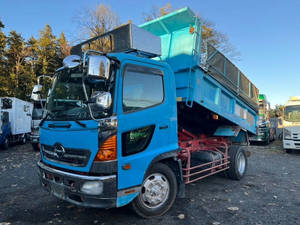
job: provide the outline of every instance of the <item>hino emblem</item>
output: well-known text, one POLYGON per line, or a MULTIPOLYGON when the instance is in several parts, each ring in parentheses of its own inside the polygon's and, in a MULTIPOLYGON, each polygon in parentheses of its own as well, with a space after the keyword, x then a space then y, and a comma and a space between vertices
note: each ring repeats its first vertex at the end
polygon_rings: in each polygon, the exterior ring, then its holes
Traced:
POLYGON ((58 158, 62 158, 65 153, 66 152, 64 147, 59 143, 56 143, 54 146, 54 154, 55 152, 58 158))

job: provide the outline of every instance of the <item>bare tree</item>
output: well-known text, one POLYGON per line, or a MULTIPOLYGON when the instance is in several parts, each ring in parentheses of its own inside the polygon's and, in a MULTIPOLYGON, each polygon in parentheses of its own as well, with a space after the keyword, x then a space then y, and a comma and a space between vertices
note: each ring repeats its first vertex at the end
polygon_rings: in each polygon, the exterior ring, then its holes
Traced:
POLYGON ((168 14, 173 11, 175 10, 173 9, 171 4, 169 3, 168 3, 164 6, 160 7, 160 8, 156 6, 152 6, 152 11, 151 9, 150 13, 143 13, 143 17, 145 21, 150 21, 154 19, 168 14))
MULTIPOLYGON (((82 11, 75 19, 80 29, 79 40, 83 40, 101 35, 107 32, 120 25, 120 21, 118 15, 114 12, 113 12, 109 6, 103 4, 99 4, 92 8, 87 8, 82 11)), ((88 48, 97 50, 104 51, 111 47, 109 40, 104 38, 96 41, 88 48)))
POLYGON ((232 60, 236 61, 240 60, 240 54, 235 47, 231 44, 227 35, 217 30, 214 23, 206 19, 202 19, 200 15, 199 17, 201 18, 202 24, 202 48, 206 48, 207 43, 208 43, 219 49, 222 53, 232 60))

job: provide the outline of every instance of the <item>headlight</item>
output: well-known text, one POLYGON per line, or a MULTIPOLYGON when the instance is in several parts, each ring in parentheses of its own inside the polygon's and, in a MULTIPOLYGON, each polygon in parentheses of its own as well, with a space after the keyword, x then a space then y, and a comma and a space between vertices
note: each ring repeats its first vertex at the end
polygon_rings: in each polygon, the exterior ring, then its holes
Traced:
POLYGON ((263 122, 259 124, 260 129, 261 128, 265 128, 266 127, 266 123, 264 122, 263 122))
POLYGON ((84 183, 81 188, 81 192, 86 193, 84 194, 95 195, 100 195, 103 191, 103 183, 100 181, 88 181, 84 182, 84 183))
POLYGON ((291 139, 291 131, 287 130, 289 129, 284 128, 283 133, 284 131, 284 139, 291 139))

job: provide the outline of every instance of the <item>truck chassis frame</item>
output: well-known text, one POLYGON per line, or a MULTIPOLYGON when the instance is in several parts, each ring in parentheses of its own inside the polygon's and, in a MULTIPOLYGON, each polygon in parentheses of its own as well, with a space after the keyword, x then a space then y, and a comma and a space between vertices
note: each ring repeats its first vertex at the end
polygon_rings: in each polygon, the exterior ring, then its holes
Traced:
POLYGON ((182 169, 185 185, 199 180, 209 176, 229 169, 229 156, 228 151, 230 143, 226 138, 222 137, 207 137, 204 135, 200 135, 198 136, 191 133, 183 129, 178 132, 179 136, 179 145, 182 149, 178 154, 178 158, 182 159, 183 165, 182 169), (192 165, 191 161, 192 159, 192 153, 199 152, 203 151, 215 152, 221 155, 221 159, 215 159, 210 162, 205 163, 201 163, 197 165, 192 165))

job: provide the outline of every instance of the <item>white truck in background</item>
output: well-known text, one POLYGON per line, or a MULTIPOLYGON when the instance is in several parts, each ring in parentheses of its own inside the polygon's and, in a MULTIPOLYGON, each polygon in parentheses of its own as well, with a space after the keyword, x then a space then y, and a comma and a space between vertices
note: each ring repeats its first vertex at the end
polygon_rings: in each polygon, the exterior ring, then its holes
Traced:
POLYGON ((27 135, 31 132, 31 125, 33 105, 32 103, 24 101, 14 97, 1 97, 0 100, 1 124, 0 144, 4 149, 8 149, 9 144, 14 143, 20 143, 25 144, 27 139, 27 135))
POLYGON ((292 96, 287 102, 284 106, 283 114, 279 120, 279 124, 278 126, 279 128, 283 128, 283 133, 282 137, 283 141, 283 146, 284 150, 288 153, 291 153, 293 149, 297 149, 300 150, 300 96, 292 96))
POLYGON ((41 75, 37 77, 37 85, 34 85, 31 96, 31 101, 33 104, 32 119, 31 128, 31 132, 29 138, 32 145, 33 149, 37 151, 40 150, 39 139, 39 125, 41 121, 43 116, 44 108, 46 101, 47 100, 42 98, 42 90, 43 86, 39 83, 44 83, 44 79, 50 80, 51 82, 52 77, 49 75, 41 75))
POLYGON ((37 151, 40 149, 39 142, 39 125, 42 119, 43 115, 44 107, 46 100, 44 99, 39 101, 34 101, 32 102, 33 104, 32 119, 31 132, 29 138, 32 145, 33 149, 37 151))

